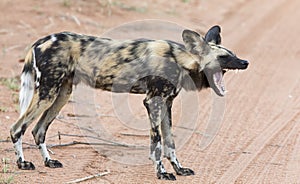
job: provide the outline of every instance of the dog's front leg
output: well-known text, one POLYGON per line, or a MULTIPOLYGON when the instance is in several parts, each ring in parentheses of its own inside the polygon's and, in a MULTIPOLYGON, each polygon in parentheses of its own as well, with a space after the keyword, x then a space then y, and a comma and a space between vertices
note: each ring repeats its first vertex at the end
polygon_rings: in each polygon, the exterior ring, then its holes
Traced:
POLYGON ((164 156, 169 160, 173 167, 176 172, 177 175, 184 175, 182 176, 194 175, 194 171, 188 168, 186 168, 182 167, 178 160, 176 156, 175 148, 175 144, 174 139, 173 140, 171 129, 172 131, 172 117, 171 110, 172 106, 173 98, 169 98, 166 102, 166 104, 167 110, 161 125, 162 135, 163 135, 163 139, 164 145, 163 143, 164 152, 164 156))
POLYGON ((166 110, 164 102, 164 100, 158 96, 152 97, 149 94, 144 101, 144 104, 147 109, 151 125, 150 134, 150 159, 153 161, 155 169, 157 176, 159 179, 170 180, 176 180, 176 177, 171 173, 167 173, 162 162, 161 156, 162 152, 161 138, 160 127, 161 122, 165 114, 166 110))

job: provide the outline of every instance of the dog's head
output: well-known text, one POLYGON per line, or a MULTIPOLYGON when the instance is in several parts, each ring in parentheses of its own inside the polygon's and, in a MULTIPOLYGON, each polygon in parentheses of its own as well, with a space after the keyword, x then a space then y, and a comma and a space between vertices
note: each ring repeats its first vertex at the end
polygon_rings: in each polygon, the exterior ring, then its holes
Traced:
POLYGON ((221 35, 220 37, 221 28, 218 26, 214 26, 209 29, 204 38, 197 33, 193 31, 189 30, 184 30, 182 34, 183 39, 186 49, 193 55, 197 58, 198 63, 200 67, 198 72, 204 72, 207 79, 210 87, 220 96, 225 96, 225 90, 223 77, 224 73, 228 70, 239 69, 243 70, 247 68, 249 63, 245 60, 240 59, 232 52, 225 48, 220 45, 221 41, 221 35))

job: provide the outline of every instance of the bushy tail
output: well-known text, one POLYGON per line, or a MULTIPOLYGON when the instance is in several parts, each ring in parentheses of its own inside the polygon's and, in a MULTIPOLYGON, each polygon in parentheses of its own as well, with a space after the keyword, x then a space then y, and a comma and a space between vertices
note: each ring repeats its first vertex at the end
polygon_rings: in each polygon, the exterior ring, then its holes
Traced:
POLYGON ((25 63, 21 76, 21 86, 19 95, 20 113, 20 118, 25 113, 29 106, 31 102, 33 97, 35 84, 34 81, 34 77, 33 66, 35 63, 35 57, 34 48, 31 48, 25 58, 25 63))

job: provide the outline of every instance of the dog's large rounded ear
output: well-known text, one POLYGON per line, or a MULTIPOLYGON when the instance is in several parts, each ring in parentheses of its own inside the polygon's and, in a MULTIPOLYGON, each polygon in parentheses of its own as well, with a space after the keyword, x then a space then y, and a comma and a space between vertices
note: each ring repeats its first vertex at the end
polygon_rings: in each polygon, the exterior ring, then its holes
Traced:
POLYGON ((220 37, 221 30, 220 26, 216 25, 212 27, 208 30, 208 31, 205 36, 205 40, 208 42, 210 42, 214 43, 218 45, 219 44, 221 44, 221 35, 220 37))
POLYGON ((191 53, 197 55, 202 55, 208 53, 209 46, 208 46, 206 41, 196 32, 189 30, 184 30, 182 34, 182 36, 186 49, 191 53))

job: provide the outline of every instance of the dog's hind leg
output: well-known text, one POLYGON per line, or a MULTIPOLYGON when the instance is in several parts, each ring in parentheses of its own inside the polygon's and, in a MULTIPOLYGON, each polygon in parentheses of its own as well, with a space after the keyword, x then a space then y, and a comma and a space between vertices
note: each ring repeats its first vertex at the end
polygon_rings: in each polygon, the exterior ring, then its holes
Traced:
POLYGON ((35 169, 34 165, 31 162, 25 161, 23 153, 22 144, 22 137, 24 134, 28 126, 41 114, 48 109, 51 104, 52 104, 52 100, 50 99, 39 101, 39 97, 38 93, 34 93, 34 94, 29 106, 24 113, 22 113, 18 120, 17 120, 15 124, 13 124, 10 130, 11 137, 13 144, 14 142, 15 153, 17 158, 17 162, 18 168, 25 170, 31 170, 35 169))
POLYGON ((173 97, 169 97, 166 102, 166 106, 167 110, 161 125, 163 140, 164 156, 169 160, 173 167, 176 172, 177 175, 183 175, 185 176, 190 175, 194 175, 194 171, 188 168, 183 168, 179 162, 176 156, 175 148, 175 144, 174 139, 173 140, 171 129, 172 131, 172 116, 171 111, 173 99, 173 97))
POLYGON ((64 81, 59 91, 59 93, 53 104, 45 111, 34 128, 32 132, 33 135, 36 143, 38 146, 44 161, 45 166, 52 168, 59 168, 63 166, 58 160, 52 160, 50 156, 47 149, 45 142, 45 138, 47 130, 50 125, 55 118, 58 114, 63 106, 67 103, 72 92, 72 78, 69 78, 64 81))

